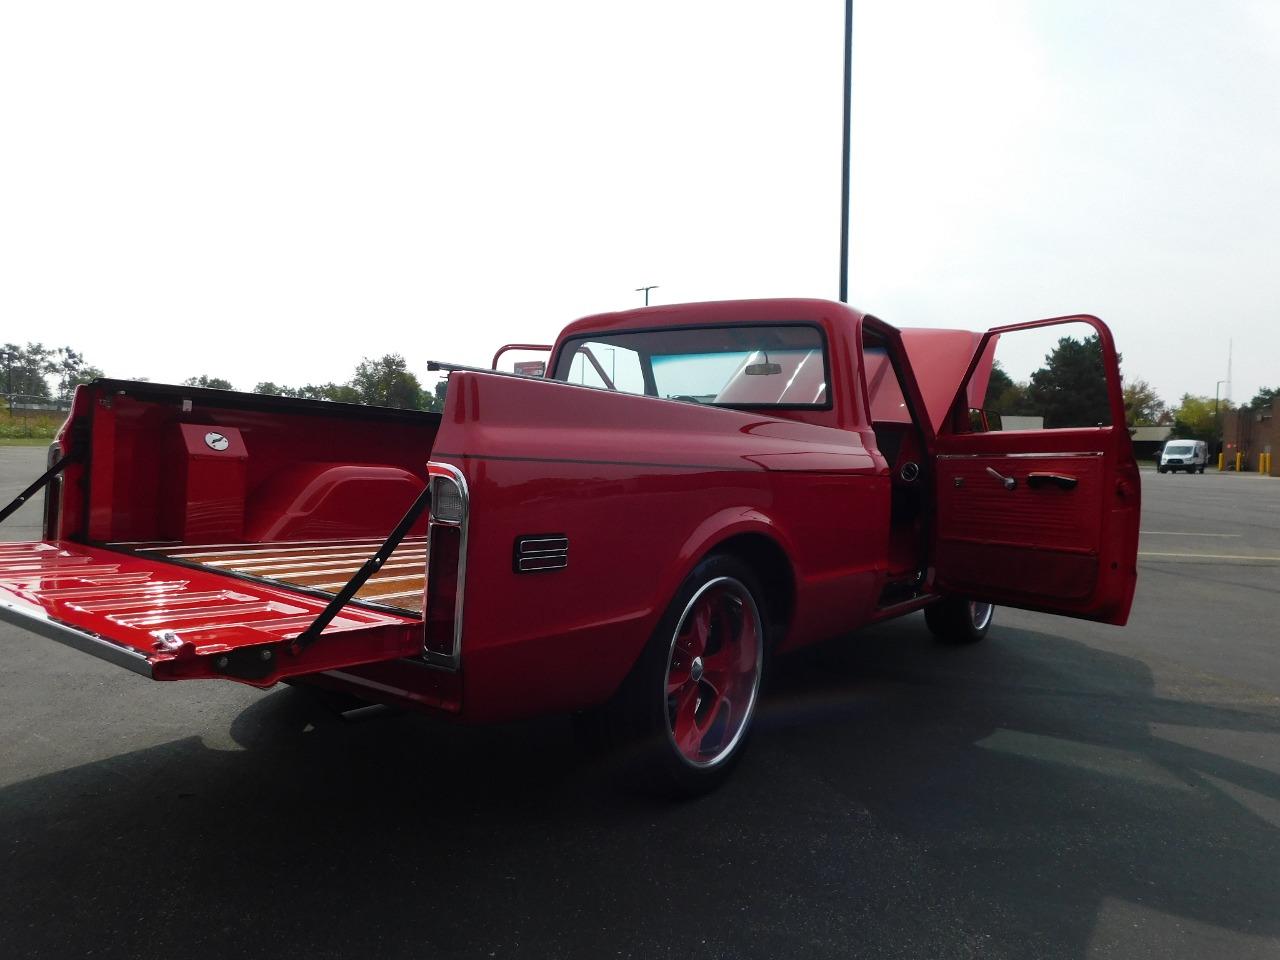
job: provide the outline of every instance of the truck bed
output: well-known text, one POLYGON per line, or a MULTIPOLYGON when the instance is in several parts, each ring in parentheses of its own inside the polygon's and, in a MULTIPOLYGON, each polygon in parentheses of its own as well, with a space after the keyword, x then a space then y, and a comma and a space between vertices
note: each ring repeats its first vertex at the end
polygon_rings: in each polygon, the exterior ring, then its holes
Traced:
MULTIPOLYGON (((337 539, 270 543, 247 543, 192 546, 154 546, 134 548, 135 553, 158 556, 182 563, 324 593, 336 594, 381 544, 381 539, 337 539)), ((405 538, 382 568, 374 574, 356 595, 356 599, 387 605, 417 614, 422 612, 426 563, 426 536, 405 538)))

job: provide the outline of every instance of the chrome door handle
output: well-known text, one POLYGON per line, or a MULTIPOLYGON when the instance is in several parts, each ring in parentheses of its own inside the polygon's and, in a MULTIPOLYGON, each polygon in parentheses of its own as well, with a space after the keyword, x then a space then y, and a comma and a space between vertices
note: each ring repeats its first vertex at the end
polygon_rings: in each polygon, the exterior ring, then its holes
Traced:
POLYGON ((1036 489, 1051 485, 1063 490, 1072 490, 1078 486, 1078 478, 1068 475, 1039 472, 1030 472, 1026 480, 1028 487, 1036 489))
POLYGON ((987 466, 986 472, 991 476, 999 481, 1006 490, 1013 491, 1017 485, 1017 480, 1012 476, 1004 476, 993 468, 987 466))

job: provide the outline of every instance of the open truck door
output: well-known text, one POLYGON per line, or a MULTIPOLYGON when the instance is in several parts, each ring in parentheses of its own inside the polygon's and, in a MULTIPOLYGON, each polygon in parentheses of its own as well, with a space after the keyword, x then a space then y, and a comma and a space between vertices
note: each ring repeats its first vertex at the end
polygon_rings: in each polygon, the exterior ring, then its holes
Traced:
POLYGON ((948 418, 936 438, 934 580, 937 591, 969 599, 1116 624, 1126 623, 1134 594, 1140 509, 1140 481, 1125 420, 1118 360, 1110 330, 1096 318, 1082 314, 990 329, 979 341, 948 418), (1010 366, 1019 362, 1044 364, 1021 383, 1010 366), (1036 341, 1050 351, 1039 362, 1036 341))

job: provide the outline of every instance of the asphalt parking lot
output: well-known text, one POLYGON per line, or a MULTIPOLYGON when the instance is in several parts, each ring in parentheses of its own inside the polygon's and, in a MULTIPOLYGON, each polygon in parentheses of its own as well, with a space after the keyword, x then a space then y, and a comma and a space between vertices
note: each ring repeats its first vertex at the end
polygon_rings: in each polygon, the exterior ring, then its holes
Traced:
MULTIPOLYGON (((353 723, 325 714, 291 688, 262 692, 228 683, 156 684, 43 639, 0 625, 0 940, 8 957, 797 957, 1274 958, 1280 955, 1280 683, 1275 622, 1280 610, 1280 482, 1247 475, 1145 475, 1141 581, 1130 626, 1120 629, 1001 609, 987 642, 962 651, 934 646, 916 616, 778 663, 751 751, 727 788, 694 804, 664 805, 622 794, 576 746, 567 722, 556 719, 492 729, 464 729, 422 717, 381 712, 353 723)), ((0 502, 6 502, 43 464, 40 448, 0 447, 0 502)), ((0 530, 9 539, 38 536, 37 508, 28 506, 0 530)))

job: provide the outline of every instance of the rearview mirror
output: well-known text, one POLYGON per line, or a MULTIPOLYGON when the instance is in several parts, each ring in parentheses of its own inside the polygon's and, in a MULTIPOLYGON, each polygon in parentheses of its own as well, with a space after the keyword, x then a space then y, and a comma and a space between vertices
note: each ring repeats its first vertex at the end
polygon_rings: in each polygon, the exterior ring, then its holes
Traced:
POLYGON ((764 363, 749 364, 744 369, 744 374, 748 376, 759 376, 780 375, 783 371, 781 364, 770 362, 762 362, 764 363))

